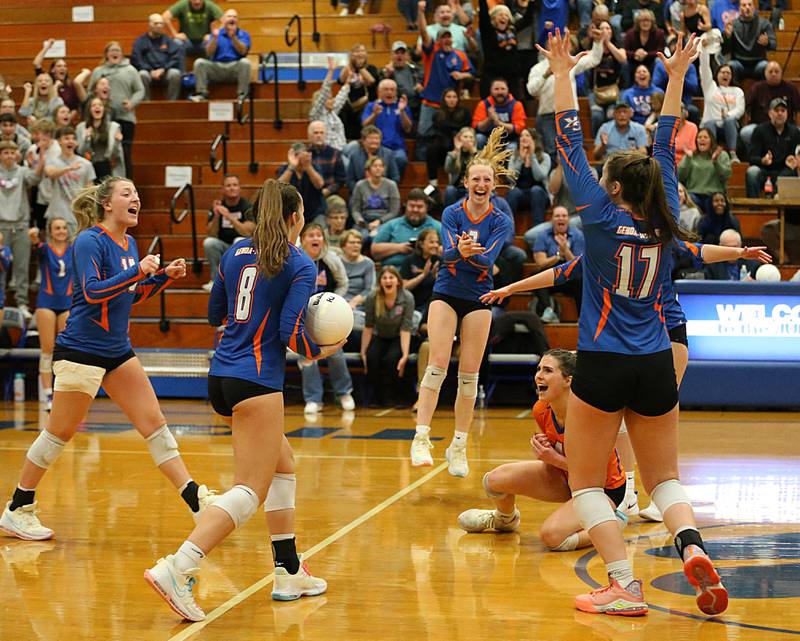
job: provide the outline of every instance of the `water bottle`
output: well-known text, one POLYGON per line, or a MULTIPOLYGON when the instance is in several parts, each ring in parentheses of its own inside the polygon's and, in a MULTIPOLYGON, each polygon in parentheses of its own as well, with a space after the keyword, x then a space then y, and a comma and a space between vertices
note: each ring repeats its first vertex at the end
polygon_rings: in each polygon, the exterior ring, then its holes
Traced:
POLYGON ((778 25, 778 30, 783 31, 785 28, 785 22, 783 17, 782 16, 779 20, 778 25))
POLYGON ((14 392, 14 402, 25 402, 25 374, 20 372, 15 375, 13 388, 14 392))
POLYGON ((486 409, 486 398, 485 389, 483 385, 479 385, 478 391, 477 402, 477 407, 480 409, 486 409))
POLYGON ((774 186, 770 176, 768 176, 764 185, 764 192, 765 198, 772 198, 774 194, 774 186))
POLYGON ((740 269, 739 278, 740 281, 748 280, 749 278, 749 272, 746 266, 742 265, 740 269))

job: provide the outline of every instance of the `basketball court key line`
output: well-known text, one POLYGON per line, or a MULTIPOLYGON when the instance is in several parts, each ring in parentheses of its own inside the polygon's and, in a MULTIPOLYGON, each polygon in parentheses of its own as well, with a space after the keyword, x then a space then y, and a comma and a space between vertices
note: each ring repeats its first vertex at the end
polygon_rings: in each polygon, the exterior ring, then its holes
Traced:
MULTIPOLYGON (((446 469, 448 464, 444 462, 422 477, 397 492, 306 551, 303 555, 304 560, 310 558, 320 551, 342 538, 350 532, 433 478, 446 469)), ((168 641, 184 641, 189 638, 272 582, 275 575, 271 573, 250 586, 210 612, 203 621, 193 623, 176 635, 168 639, 168 641)))

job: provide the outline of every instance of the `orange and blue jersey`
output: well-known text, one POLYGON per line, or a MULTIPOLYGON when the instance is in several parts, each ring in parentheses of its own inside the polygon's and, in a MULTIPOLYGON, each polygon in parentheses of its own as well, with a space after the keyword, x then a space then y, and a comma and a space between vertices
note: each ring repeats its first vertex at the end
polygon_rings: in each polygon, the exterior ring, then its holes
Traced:
POLYGON ((467 300, 476 301, 484 294, 491 290, 493 282, 492 269, 513 226, 512 220, 496 208, 492 197, 485 213, 476 219, 472 218, 467 207, 467 198, 449 206, 444 210, 441 221, 441 234, 443 247, 442 262, 434 288, 434 292, 467 300), (485 250, 481 253, 464 259, 458 249, 458 239, 465 232, 485 250))
POLYGON ((39 242, 36 248, 39 257, 40 277, 40 287, 36 301, 36 307, 41 308, 61 311, 68 310, 71 305, 73 290, 72 278, 73 268, 72 262, 73 258, 72 246, 68 243, 60 253, 52 244, 39 242))
POLYGON ((121 356, 131 350, 128 328, 132 306, 160 293, 173 280, 167 277, 163 269, 150 277, 141 272, 136 242, 131 236, 125 235, 123 242, 119 244, 101 224, 80 232, 73 244, 73 293, 69 317, 64 331, 57 336, 56 343, 65 348, 109 358, 121 356))
POLYGON ((224 254, 209 298, 208 319, 212 325, 224 324, 224 331, 212 360, 209 373, 215 376, 243 379, 277 390, 283 390, 285 367, 286 347, 303 357, 310 358, 319 354, 319 347, 306 335, 304 325, 307 301, 316 289, 317 269, 309 257, 293 245, 289 243, 289 255, 281 272, 269 279, 264 278, 259 269, 257 255, 251 239, 238 242, 224 254))
POLYGON ((456 86, 456 82, 450 74, 455 71, 473 73, 472 65, 464 52, 454 49, 448 52, 443 51, 440 44, 434 40, 427 48, 423 43, 424 78, 423 83, 424 89, 420 95, 423 101, 430 106, 439 107, 444 90, 456 86))
MULTIPOLYGON (((538 401, 534 404, 532 412, 538 426, 547 437, 554 449, 559 453, 566 456, 564 449, 564 426, 560 425, 550 404, 544 401, 538 401)), ((617 449, 613 447, 607 466, 607 472, 604 489, 617 489, 626 483, 625 471, 617 449)))
MULTIPOLYGON (((4 274, 7 273, 13 261, 13 257, 11 249, 9 246, 3 246, 0 250, 0 273, 4 274)), ((3 279, 0 283, 0 308, 4 307, 5 291, 5 283, 3 279)))
MULTIPOLYGON (((671 279, 669 249, 647 234, 643 221, 627 210, 615 205, 590 170, 583 148, 583 134, 577 111, 569 110, 557 113, 557 145, 566 179, 581 218, 586 244, 586 251, 583 258, 583 302, 580 316, 578 349, 640 355, 659 352, 670 348, 662 311, 664 285, 671 279)), ((659 162, 670 212, 677 220, 679 213, 674 141, 679 121, 675 117, 662 116, 659 120, 652 156, 659 162)))

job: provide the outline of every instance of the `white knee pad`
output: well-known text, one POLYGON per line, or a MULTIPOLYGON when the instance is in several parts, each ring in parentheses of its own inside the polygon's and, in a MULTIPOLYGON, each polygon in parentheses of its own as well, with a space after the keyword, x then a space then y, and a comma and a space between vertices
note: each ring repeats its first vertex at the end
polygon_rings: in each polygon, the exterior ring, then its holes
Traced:
POLYGON ((152 457, 156 465, 159 466, 168 461, 179 456, 178 443, 170 431, 166 423, 146 439, 147 446, 152 457))
POLYGON ((264 512, 270 512, 291 509, 295 509, 296 483, 296 474, 275 473, 270 486, 264 505, 264 512))
POLYGON ((465 398, 473 399, 477 397, 478 391, 478 385, 479 373, 468 373, 458 371, 458 387, 457 394, 465 398))
POLYGON ((579 533, 573 533, 564 539, 560 544, 555 547, 549 548, 552 551, 572 551, 576 549, 579 542, 579 533))
POLYGON ((448 370, 439 367, 428 365, 426 369, 420 386, 430 389, 434 391, 439 392, 445 379, 448 370))
POLYGON ((39 372, 43 374, 52 374, 53 366, 52 357, 52 353, 41 352, 39 362, 39 372))
POLYGON ((71 392, 82 392, 95 398, 103 380, 106 370, 100 367, 87 365, 60 359, 53 364, 53 372, 55 376, 54 391, 71 392))
POLYGON ((691 505, 689 498, 681 484, 677 479, 669 479, 658 484, 651 492, 651 499, 659 509, 662 515, 671 507, 676 504, 683 503, 691 505))
POLYGON ((40 468, 46 469, 59 457, 66 443, 44 429, 39 434, 28 450, 27 457, 30 461, 40 468))
POLYGON ((486 473, 483 477, 483 486, 486 493, 488 497, 496 499, 505 498, 507 495, 507 493, 499 493, 494 491, 490 489, 489 484, 489 477, 488 479, 490 473, 486 473))
POLYGON ((237 528, 246 523, 253 515, 256 511, 259 505, 259 499, 257 493, 245 485, 236 485, 222 495, 213 503, 213 507, 219 508, 225 511, 231 518, 237 528))
POLYGON ((614 510, 611 505, 602 488, 596 487, 578 490, 572 493, 574 509, 583 528, 588 531, 600 524, 607 521, 616 521, 614 510))

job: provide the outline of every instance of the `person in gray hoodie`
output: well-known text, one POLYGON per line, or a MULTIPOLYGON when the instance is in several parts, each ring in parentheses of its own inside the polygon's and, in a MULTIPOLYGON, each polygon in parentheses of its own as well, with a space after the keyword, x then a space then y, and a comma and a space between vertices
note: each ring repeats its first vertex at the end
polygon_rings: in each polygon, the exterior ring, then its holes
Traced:
POLYGON ((101 78, 107 78, 110 86, 110 100, 112 111, 111 118, 120 124, 123 137, 122 143, 127 177, 132 179, 131 149, 135 133, 136 116, 135 109, 144 98, 145 90, 138 72, 124 56, 120 43, 111 40, 104 49, 105 62, 94 69, 89 80, 90 92, 101 78))
POLYGON ((17 306, 28 319, 32 316, 28 308, 28 268, 31 250, 31 240, 28 232, 30 217, 30 205, 28 197, 28 188, 40 181, 44 168, 44 154, 40 154, 39 161, 34 169, 17 164, 18 147, 13 141, 0 141, 0 232, 5 240, 5 244, 10 247, 15 259, 13 273, 17 306))

